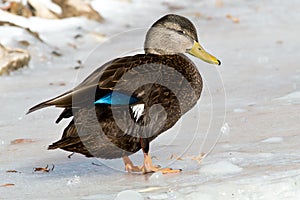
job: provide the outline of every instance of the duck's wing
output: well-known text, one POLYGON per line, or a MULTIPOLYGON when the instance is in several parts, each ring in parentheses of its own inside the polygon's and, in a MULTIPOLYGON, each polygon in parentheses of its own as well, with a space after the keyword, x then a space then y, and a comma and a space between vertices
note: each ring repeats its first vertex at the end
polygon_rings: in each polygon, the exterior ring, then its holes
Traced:
POLYGON ((124 79, 120 80, 123 75, 128 71, 133 68, 141 64, 149 62, 149 56, 141 54, 119 58, 108 62, 97 69, 92 73, 82 82, 78 86, 71 90, 56 97, 41 103, 29 109, 28 114, 37 110, 50 106, 54 106, 68 109, 63 113, 66 115, 70 115, 69 112, 74 106, 81 105, 85 105, 92 104, 100 98, 110 94, 113 90, 116 84, 119 84, 125 86, 128 80, 124 79))

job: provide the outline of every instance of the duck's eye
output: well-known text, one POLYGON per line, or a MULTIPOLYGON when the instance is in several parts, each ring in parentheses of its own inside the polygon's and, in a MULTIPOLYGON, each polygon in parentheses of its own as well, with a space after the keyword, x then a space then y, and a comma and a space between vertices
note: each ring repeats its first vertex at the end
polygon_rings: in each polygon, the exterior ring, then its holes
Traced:
POLYGON ((186 34, 185 33, 185 31, 181 30, 177 30, 178 33, 182 35, 186 34))

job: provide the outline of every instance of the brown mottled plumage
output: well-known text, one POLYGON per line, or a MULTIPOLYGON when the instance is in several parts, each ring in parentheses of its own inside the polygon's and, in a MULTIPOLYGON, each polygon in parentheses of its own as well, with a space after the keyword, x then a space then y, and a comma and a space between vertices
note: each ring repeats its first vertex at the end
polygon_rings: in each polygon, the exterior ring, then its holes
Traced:
MULTIPOLYGON (((72 90, 52 99, 31 108, 28 113, 32 112, 41 108, 54 105, 65 109, 58 118, 57 123, 64 118, 73 117, 70 123, 65 129, 61 139, 49 146, 49 150, 59 148, 69 151, 83 154, 89 157, 98 157, 108 159, 123 157, 127 171, 142 171, 146 173, 161 170, 153 166, 148 154, 150 142, 162 133, 175 125, 182 115, 188 111, 198 102, 202 89, 202 79, 196 67, 190 59, 182 54, 187 52, 208 62, 220 65, 220 61, 203 50, 197 41, 196 29, 188 19, 177 15, 167 15, 155 22, 147 34, 145 44, 145 54, 141 54, 114 59, 97 69, 80 84, 72 90), (143 167, 139 168, 133 165, 127 156, 138 151, 143 148, 145 159, 143 167), (118 103, 113 103, 114 94, 123 96, 134 99, 128 99, 126 105, 123 100, 118 103), (112 95, 108 99, 112 103, 105 103, 108 94, 112 95)), ((175 172, 169 169, 168 172, 175 172)))

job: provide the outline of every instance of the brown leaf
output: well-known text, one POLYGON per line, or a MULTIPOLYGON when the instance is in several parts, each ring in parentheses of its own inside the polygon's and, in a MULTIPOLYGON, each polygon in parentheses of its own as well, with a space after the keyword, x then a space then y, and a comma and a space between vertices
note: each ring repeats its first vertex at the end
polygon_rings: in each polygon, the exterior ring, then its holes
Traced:
POLYGON ((10 5, 5 9, 9 12, 13 14, 25 17, 28 17, 26 18, 33 16, 33 10, 29 9, 31 8, 25 5, 24 6, 22 2, 10 2, 10 5))
POLYGON ((238 23, 240 22, 239 18, 231 16, 230 14, 227 14, 226 17, 227 18, 231 20, 233 21, 231 22, 238 23))
POLYGON ((46 172, 47 173, 54 170, 55 166, 53 165, 54 166, 50 169, 47 164, 46 167, 40 167, 34 168, 34 172, 46 172))
POLYGON ((28 7, 32 8, 33 12, 32 11, 33 16, 35 16, 48 19, 56 19, 58 18, 57 14, 50 9, 41 1, 31 0, 27 0, 26 2, 28 7))
POLYGON ((190 158, 192 160, 197 161, 200 165, 202 161, 205 157, 207 155, 204 153, 200 153, 199 155, 195 156, 188 156, 188 158, 190 158))
POLYGON ((54 50, 50 53, 55 56, 59 57, 63 56, 61 55, 63 54, 57 51, 54 50))
POLYGON ((203 16, 200 12, 194 12, 194 14, 193 12, 194 16, 199 18, 203 16))
POLYGON ((179 160, 183 160, 182 157, 181 157, 176 154, 170 154, 172 155, 168 158, 171 160, 174 159, 179 160))
POLYGON ((215 0, 215 6, 218 7, 223 7, 223 1, 221 0, 215 0))
MULTIPOLYGON (((4 47, 0 42, 0 56, 1 64, 0 71, 0 75, 7 74, 8 74, 12 71, 14 71, 20 68, 27 66, 30 60, 30 55, 28 51, 23 49, 13 49, 6 47, 4 47)), ((1 25, 1 21, 0 23, 1 25)))
POLYGON ((184 6, 177 5, 167 2, 163 2, 162 5, 167 7, 168 10, 173 11, 181 10, 185 8, 184 6))
POLYGON ((27 47, 31 44, 27 41, 25 40, 22 40, 18 41, 18 43, 26 47, 27 47))
POLYGON ((55 85, 60 86, 64 86, 67 84, 64 82, 50 82, 49 85, 55 85))
POLYGON ((18 171, 16 170, 8 170, 5 172, 10 173, 18 173, 18 171))
POLYGON ((16 185, 11 183, 8 183, 0 185, 0 187, 8 187, 16 185))
POLYGON ((11 144, 18 144, 31 143, 36 142, 34 140, 26 138, 21 138, 23 139, 16 139, 12 141, 11 140, 11 144))

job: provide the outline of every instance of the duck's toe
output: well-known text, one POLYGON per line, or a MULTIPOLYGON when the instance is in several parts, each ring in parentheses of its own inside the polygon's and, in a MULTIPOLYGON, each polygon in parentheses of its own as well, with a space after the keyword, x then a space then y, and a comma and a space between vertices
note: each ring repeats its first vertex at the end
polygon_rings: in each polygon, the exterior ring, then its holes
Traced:
POLYGON ((180 169, 164 168, 159 167, 161 166, 156 166, 152 164, 152 160, 149 154, 145 153, 144 154, 144 164, 142 168, 143 172, 143 173, 147 173, 160 172, 164 174, 171 173, 177 173, 183 171, 180 169))

